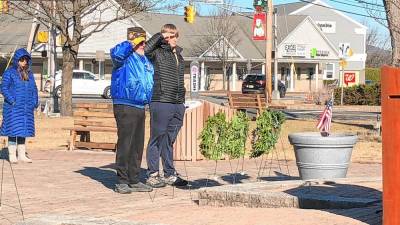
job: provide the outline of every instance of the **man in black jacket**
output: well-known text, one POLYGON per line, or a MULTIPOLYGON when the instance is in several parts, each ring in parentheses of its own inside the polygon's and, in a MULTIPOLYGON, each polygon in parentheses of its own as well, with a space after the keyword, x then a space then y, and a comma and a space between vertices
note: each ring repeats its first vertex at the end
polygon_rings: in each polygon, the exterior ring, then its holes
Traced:
POLYGON ((150 106, 151 122, 150 120, 151 132, 146 155, 147 161, 149 178, 146 183, 153 187, 164 187, 166 184, 176 186, 185 186, 189 183, 177 175, 173 161, 173 145, 176 139, 178 133, 182 126, 185 112, 185 108, 184 104, 185 100, 184 73, 184 60, 181 55, 182 49, 177 45, 178 31, 175 25, 171 24, 165 24, 162 28, 160 33, 156 34, 149 39, 146 46, 145 51, 146 56, 150 59, 154 67, 154 82, 152 99, 150 106), (164 179, 159 176, 159 160, 161 155, 163 165, 164 179))

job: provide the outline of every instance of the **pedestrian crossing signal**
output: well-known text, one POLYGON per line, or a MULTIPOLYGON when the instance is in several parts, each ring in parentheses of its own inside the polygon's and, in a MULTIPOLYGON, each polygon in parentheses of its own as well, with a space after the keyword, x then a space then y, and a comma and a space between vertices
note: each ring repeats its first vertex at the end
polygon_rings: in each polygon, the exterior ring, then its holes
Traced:
POLYGON ((191 24, 194 23, 195 13, 195 9, 193 5, 189 5, 184 7, 185 11, 185 20, 186 22, 191 24))

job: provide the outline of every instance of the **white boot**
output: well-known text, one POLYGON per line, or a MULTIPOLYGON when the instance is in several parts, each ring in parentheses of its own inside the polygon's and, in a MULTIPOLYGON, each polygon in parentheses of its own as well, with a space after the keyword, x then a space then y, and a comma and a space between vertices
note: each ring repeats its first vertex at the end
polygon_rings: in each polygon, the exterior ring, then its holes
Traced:
POLYGON ((25 144, 18 144, 18 148, 17 146, 18 152, 18 160, 23 162, 32 163, 32 160, 26 156, 26 149, 25 144))
POLYGON ((9 145, 8 147, 9 161, 10 163, 14 163, 14 164, 18 162, 17 159, 17 146, 15 145, 9 145))

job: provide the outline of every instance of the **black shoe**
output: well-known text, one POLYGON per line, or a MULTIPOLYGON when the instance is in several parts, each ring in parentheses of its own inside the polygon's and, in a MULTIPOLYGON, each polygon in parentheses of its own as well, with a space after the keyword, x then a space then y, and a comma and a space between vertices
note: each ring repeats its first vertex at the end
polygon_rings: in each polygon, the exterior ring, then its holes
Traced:
POLYGON ((132 189, 130 188, 128 184, 116 184, 115 187, 115 192, 122 194, 128 194, 132 193, 132 189))
POLYGON ((173 186, 177 186, 179 187, 186 186, 188 185, 188 181, 184 179, 183 179, 177 175, 172 175, 168 177, 167 177, 164 179, 166 184, 173 186))
POLYGON ((134 184, 129 184, 129 188, 130 187, 132 192, 149 192, 153 191, 153 188, 151 186, 141 183, 143 182, 139 182, 134 184))

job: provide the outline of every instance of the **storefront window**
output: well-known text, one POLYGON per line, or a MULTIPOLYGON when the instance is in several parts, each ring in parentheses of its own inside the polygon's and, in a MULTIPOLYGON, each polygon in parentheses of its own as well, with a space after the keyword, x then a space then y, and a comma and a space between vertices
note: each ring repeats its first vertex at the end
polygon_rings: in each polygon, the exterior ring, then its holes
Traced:
POLYGON ((327 63, 326 65, 326 69, 324 71, 324 79, 325 79, 329 80, 334 79, 334 64, 332 63, 327 63))
POLYGON ((84 70, 88 71, 93 72, 92 70, 93 66, 90 62, 90 65, 89 63, 85 63, 84 66, 84 70))

